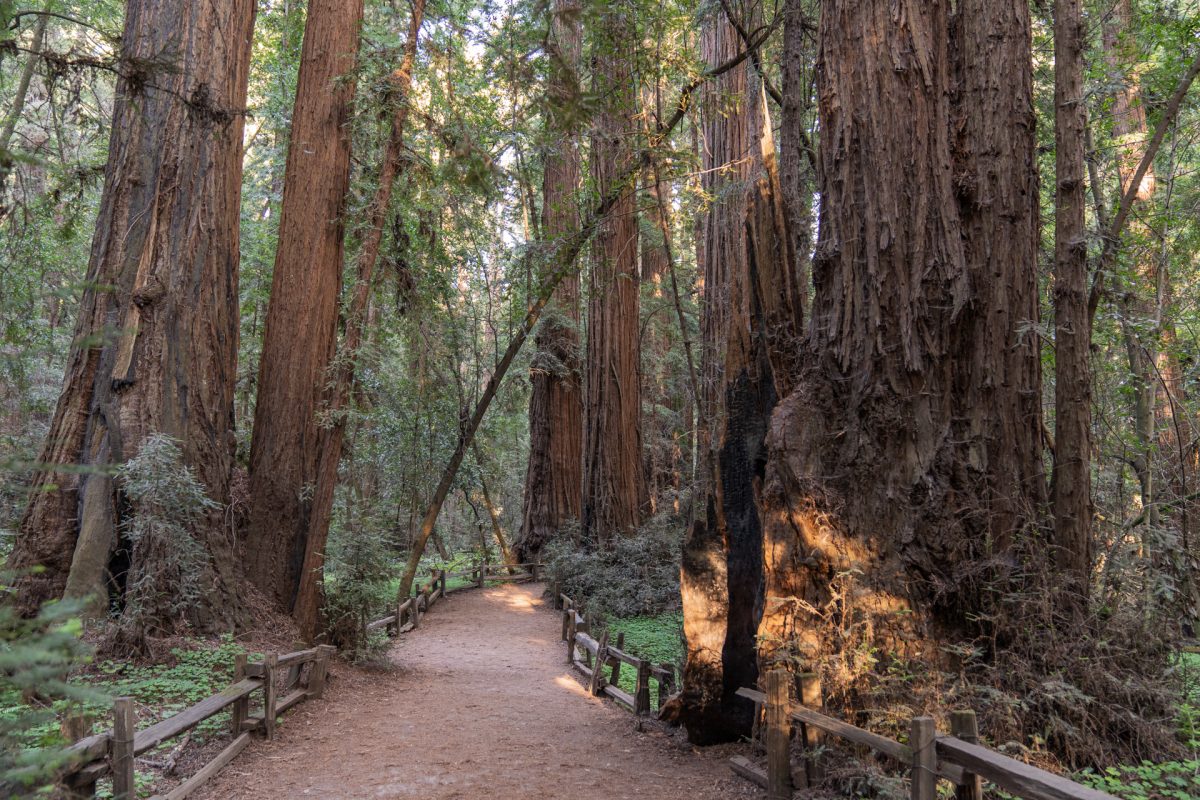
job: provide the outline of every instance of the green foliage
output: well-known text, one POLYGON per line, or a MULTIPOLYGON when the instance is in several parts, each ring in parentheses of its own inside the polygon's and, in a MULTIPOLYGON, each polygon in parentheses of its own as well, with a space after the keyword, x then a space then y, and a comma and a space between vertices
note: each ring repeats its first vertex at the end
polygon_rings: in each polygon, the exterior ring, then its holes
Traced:
MULTIPOLYGON (((682 632, 683 621, 681 612, 675 611, 652 616, 641 616, 609 619, 607 626, 611 642, 615 643, 617 635, 624 632, 625 650, 633 655, 646 659, 656 664, 669 663, 676 667, 676 675, 680 676, 684 655, 682 632)), ((636 687, 636 673, 626 665, 619 674, 619 687, 632 694, 636 687)))
POLYGON ((1110 767, 1102 771, 1085 769, 1075 778, 1084 784, 1126 800, 1193 800, 1200 795, 1200 759, 1153 764, 1147 760, 1136 766, 1110 767))
POLYGON ((325 609, 326 630, 333 644, 357 661, 365 660, 387 649, 388 640, 384 631, 364 634, 366 623, 385 614, 395 601, 395 580, 400 568, 391 555, 385 539, 377 530, 354 527, 342 530, 330 548, 325 585, 325 609))
POLYGON ((207 516, 220 507, 206 495, 203 487, 183 462, 180 448, 174 440, 163 434, 153 434, 144 441, 136 456, 118 469, 117 477, 134 510, 121 530, 135 556, 126 591, 126 605, 119 625, 127 632, 135 631, 138 639, 154 631, 168 632, 162 628, 165 621, 185 616, 199 604, 209 570, 208 553, 196 537, 207 516))
POLYGON ((671 515, 662 515, 645 524, 635 536, 617 537, 612 550, 582 549, 577 539, 578 531, 575 525, 565 528, 549 542, 544 554, 551 579, 561 585, 562 591, 573 598, 590 613, 603 617, 633 617, 641 615, 655 615, 678 608, 680 603, 678 558, 682 523, 671 515))
POLYGON ((55 709, 100 701, 102 694, 67 680, 71 670, 87 658, 87 649, 81 641, 80 606, 69 601, 46 604, 35 619, 22 619, 10 604, 3 602, 12 577, 0 574, 0 793, 7 797, 20 798, 34 795, 66 761, 64 742, 55 723, 55 709))

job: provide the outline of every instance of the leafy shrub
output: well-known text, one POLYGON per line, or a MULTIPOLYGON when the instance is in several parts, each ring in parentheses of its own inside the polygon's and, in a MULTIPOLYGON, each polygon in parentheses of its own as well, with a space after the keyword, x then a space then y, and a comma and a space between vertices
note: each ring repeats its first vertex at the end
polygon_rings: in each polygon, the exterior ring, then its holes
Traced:
POLYGON ((1093 788, 1107 792, 1125 800, 1194 800, 1200 796, 1200 760, 1187 760, 1155 764, 1145 760, 1138 766, 1109 767, 1100 773, 1086 768, 1077 778, 1083 783, 1093 788))
POLYGON ((199 604, 210 566, 207 552, 195 535, 206 516, 220 507, 206 495, 203 487, 183 462, 180 448, 172 438, 164 434, 152 434, 143 442, 137 455, 119 468, 117 474, 124 492, 135 510, 121 529, 134 555, 126 589, 126 603, 119 626, 122 641, 133 643, 143 642, 164 620, 186 618, 199 604))
POLYGON ((66 763, 65 744, 56 724, 55 707, 98 701, 103 697, 92 690, 67 682, 70 671, 87 657, 87 650, 81 641, 80 606, 69 601, 46 604, 35 619, 21 619, 11 604, 5 602, 11 576, 0 575, 0 796, 16 798, 32 797, 52 779, 55 772, 66 763))
POLYGON ((366 660, 387 648, 387 635, 381 631, 365 636, 365 626, 369 621, 385 614, 395 601, 397 567, 394 563, 384 536, 380 532, 357 529, 343 529, 331 542, 325 581, 325 602, 324 607, 326 630, 331 642, 357 661, 366 660))
POLYGON ((682 524, 675 515, 661 515, 650 520, 633 536, 617 537, 611 550, 580 548, 578 526, 565 526, 548 544, 544 553, 551 580, 560 583, 563 592, 572 597, 587 611, 598 616, 622 617, 651 616, 680 608, 679 567, 682 524))

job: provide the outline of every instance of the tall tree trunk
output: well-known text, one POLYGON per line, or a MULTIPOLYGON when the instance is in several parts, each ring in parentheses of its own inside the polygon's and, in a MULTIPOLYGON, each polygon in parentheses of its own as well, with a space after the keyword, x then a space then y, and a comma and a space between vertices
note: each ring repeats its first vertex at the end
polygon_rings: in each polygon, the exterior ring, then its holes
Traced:
MULTIPOLYGON (((701 234, 703 257, 701 437, 704 472, 703 516, 695 519, 684 543, 681 579, 687 658, 684 673, 682 715, 692 742, 703 743, 733 739, 750 731, 754 707, 736 696, 736 689, 757 682, 755 639, 762 612, 762 526, 757 493, 766 460, 765 437, 777 397, 791 388, 803 315, 799 263, 791 247, 775 160, 775 149, 762 83, 745 64, 713 81, 702 94, 705 140, 702 168, 705 195, 720 199, 704 215, 701 234)), ((740 51, 740 35, 724 16, 713 15, 702 32, 701 49, 706 62, 720 63, 740 51)))
POLYGON ((330 419, 321 431, 315 485, 303 540, 302 564, 293 614, 306 641, 313 641, 318 634, 323 597, 324 559, 346 426, 346 414, 355 377, 355 365, 366 325, 376 264, 396 179, 400 171, 411 84, 425 7, 425 0, 414 0, 402 63, 392 74, 390 102, 394 105, 392 124, 356 265, 356 279, 345 322, 345 329, 338 364, 322 410, 330 419))
MULTIPOLYGON (((584 404, 584 439, 582 525, 584 540, 607 548, 616 537, 631 534, 639 524, 648 498, 642 463, 642 436, 640 415, 638 229, 633 187, 620 194, 610 214, 600 222, 594 242, 588 313, 587 374, 584 404)), ((631 54, 634 41, 631 19, 606 0, 599 12, 592 93, 601 99, 592 137, 592 179, 601 198, 607 196, 634 164, 636 98, 631 54)))
MULTIPOLYGON (((199 0, 129 0, 122 39, 122 75, 118 82, 104 186, 89 265, 63 388, 41 458, 43 464, 9 564, 15 568, 45 567, 21 581, 19 600, 25 611, 66 591, 77 596, 101 594, 123 524, 136 512, 108 470, 135 456, 146 437, 159 431, 178 439, 186 463, 214 502, 227 503, 235 443, 233 398, 238 338, 238 243, 243 129, 254 10, 252 0, 235 0, 217 5, 199 0)), ((228 622, 237 612, 237 560, 220 511, 193 532, 206 555, 206 587, 191 621, 205 626, 228 622)), ((156 567, 136 545, 129 555, 132 580, 156 567)))
POLYGON ((1084 136, 1086 121, 1083 80, 1084 25, 1080 0, 1056 0, 1054 30, 1055 74, 1055 151, 1056 159, 1054 309, 1055 319, 1055 465, 1053 483, 1054 498, 1055 560, 1082 607, 1088 591, 1092 559, 1091 438, 1091 376, 1089 353, 1091 328, 1087 295, 1087 247, 1085 233, 1085 169, 1084 136))
MULTIPOLYGON (((581 364, 579 338, 579 280, 576 272, 564 277, 551 302, 551 310, 534 336, 537 349, 530 367, 531 387, 529 413, 530 446, 523 501, 522 525, 515 547, 519 561, 536 561, 547 539, 567 521, 581 516, 582 449, 583 445, 581 364)), ((563 111, 574 107, 581 101, 578 68, 581 51, 580 7, 577 0, 556 0, 553 9, 549 44, 550 76, 548 88, 549 128, 554 141, 545 159, 543 182, 542 235, 547 243, 567 238, 579 230, 580 220, 575 194, 581 177, 575 125, 563 111)), ((548 266, 542 266, 539 284, 547 279, 548 266)))
POLYGON ((797 661, 815 669, 834 661, 845 669, 825 672, 827 701, 868 683, 872 664, 854 658, 867 649, 896 658, 938 658, 935 644, 971 631, 990 594, 969 564, 1006 546, 1033 518, 1044 496, 1039 457, 1038 349, 1029 328, 1037 319, 1035 257, 1037 209, 1029 13, 1025 0, 964 1, 951 21, 947 3, 893 5, 827 0, 822 4, 818 87, 823 187, 820 235, 813 267, 814 301, 800 379, 772 416, 763 492, 765 603, 759 635, 762 662, 797 661))
POLYGON ((249 468, 251 505, 246 543, 248 576, 281 611, 291 611, 297 598, 323 448, 320 413, 326 401, 330 366, 336 350, 344 233, 343 212, 349 185, 350 155, 349 123, 363 1, 312 0, 308 8, 284 183, 278 244, 264 331, 249 468))

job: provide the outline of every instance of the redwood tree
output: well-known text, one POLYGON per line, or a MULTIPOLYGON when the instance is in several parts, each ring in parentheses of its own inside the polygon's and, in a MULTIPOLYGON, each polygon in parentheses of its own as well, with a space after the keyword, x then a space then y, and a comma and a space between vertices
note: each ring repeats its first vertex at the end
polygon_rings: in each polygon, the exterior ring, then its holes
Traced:
MULTIPOLYGON (((155 570, 168 553, 122 542, 123 526, 137 510, 112 477, 112 468, 134 457, 150 434, 165 433, 180 442, 184 461, 216 504, 227 503, 235 443, 233 398, 238 337, 239 210, 242 169, 242 139, 255 2, 238 0, 217 4, 200 0, 130 0, 127 5, 105 180, 87 276, 63 386, 41 458, 42 464, 9 564, 17 568, 44 567, 21 581, 19 601, 26 611, 60 594, 95 595, 155 570)), ((192 565, 204 574, 191 621, 203 626, 229 622, 238 609, 236 559, 223 513, 211 513, 193 532, 207 563, 192 565)))
MULTIPOLYGON (((647 495, 641 455, 642 438, 640 414, 638 228, 633 187, 621 192, 609 215, 599 223, 594 242, 589 294, 582 503, 582 526, 585 539, 601 546, 633 531, 640 522, 647 495)), ((600 100, 591 145, 592 179, 599 196, 606 197, 634 166, 634 141, 637 134, 635 85, 632 64, 635 43, 632 18, 606 0, 597 11, 595 67, 592 92, 600 100)))
MULTIPOLYGON (((702 505, 684 543, 681 579, 687 652, 682 711, 691 741, 701 743, 734 738, 750 731, 754 706, 736 697, 736 689, 756 682, 755 638, 762 611, 762 526, 756 489, 766 461, 765 436, 776 399, 791 388, 802 318, 801 261, 792 249, 775 160, 775 150, 762 82, 745 62, 711 82, 701 94, 705 142, 702 167, 704 194, 718 199, 703 216, 700 241, 704 269, 702 308, 701 455, 704 460, 702 505)), ((716 14, 707 21, 701 39, 702 56, 712 65, 735 57, 745 45, 727 18, 716 14)))
POLYGON ((277 249, 263 339, 249 468, 251 504, 246 542, 248 575, 280 610, 291 611, 298 590, 322 452, 321 412, 327 397, 331 363, 335 354, 343 261, 344 211, 350 166, 350 140, 348 126, 363 6, 362 0, 313 0, 308 8, 287 159, 277 249))
POLYGON ((1054 29, 1055 79, 1055 252, 1053 297, 1055 324, 1055 436, 1054 502, 1055 560, 1076 593, 1086 596, 1092 551, 1091 448, 1091 373, 1089 359, 1091 324, 1088 309, 1088 267, 1085 216, 1086 193, 1084 139, 1086 116, 1083 77, 1084 25, 1080 0, 1056 0, 1054 29))
POLYGON ((932 645, 972 630, 990 600, 988 567, 1004 572, 1016 543, 1045 498, 1039 456, 1040 426, 1038 347, 1029 329, 1037 320, 1035 254, 1037 228, 1030 20, 1025 0, 960 2, 952 18, 947 4, 908 4, 900 16, 889 3, 827 0, 822 4, 818 85, 822 175, 821 224, 813 268, 814 297, 800 380, 773 415, 764 488, 766 602, 760 629, 760 657, 770 663, 789 655, 812 665, 837 661, 843 668, 837 688, 848 689, 871 664, 856 659, 869 648, 896 658, 936 657, 932 645))
MULTIPOLYGON (((581 517, 582 387, 579 332, 579 274, 572 270, 560 281, 546 315, 534 338, 537 349, 530 367, 531 388, 529 408, 529 456, 525 482, 521 531, 516 545, 518 561, 534 560, 549 537, 567 520, 581 517)), ((578 148, 571 111, 576 110, 581 99, 578 72, 582 40, 578 0, 556 0, 552 8, 549 45, 550 72, 547 90, 548 132, 551 139, 543 168, 542 238, 552 244, 579 231, 580 219, 575 197, 580 177, 578 148)), ((542 284, 548 279, 552 262, 546 261, 540 277, 542 284)))

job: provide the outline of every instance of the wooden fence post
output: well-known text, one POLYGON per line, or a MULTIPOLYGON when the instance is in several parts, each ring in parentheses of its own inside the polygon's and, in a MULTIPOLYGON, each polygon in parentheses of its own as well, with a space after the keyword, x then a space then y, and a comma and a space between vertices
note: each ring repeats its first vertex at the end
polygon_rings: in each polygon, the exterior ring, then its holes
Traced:
POLYGON ((320 645, 319 654, 313 665, 308 694, 312 698, 321 698, 328 681, 328 671, 331 658, 336 652, 336 647, 329 645, 320 645))
POLYGON ((666 674, 659 680, 658 691, 658 708, 661 709, 665 701, 670 695, 674 693, 674 665, 667 662, 663 662, 658 666, 666 674))
POLYGON ((414 630, 419 628, 421 608, 420 610, 421 598, 421 594, 417 591, 411 599, 411 617, 412 625, 414 630))
MULTIPOLYGON (((621 665, 620 660, 616 660, 612 665, 611 678, 610 682, 613 684, 618 684, 621 665)), ((616 647, 619 650, 624 650, 624 631, 618 633, 616 647)))
POLYGON ((925 715, 911 719, 909 745, 913 752, 910 800, 936 800, 936 754, 935 749, 936 729, 934 719, 925 715))
POLYGON ((601 695, 605 682, 603 675, 603 671, 607 660, 607 652, 608 632, 607 630, 602 634, 598 644, 595 661, 592 668, 592 672, 590 686, 590 691, 592 695, 601 695))
MULTIPOLYGON (((977 745, 979 740, 976 713, 972 710, 959 710, 951 712, 951 734, 960 740, 977 745)), ((983 796, 982 781, 981 777, 964 769, 962 783, 958 784, 955 791, 957 800, 982 800, 983 796)))
POLYGON ((574 662, 575 642, 577 631, 577 620, 574 609, 571 609, 565 612, 568 616, 568 621, 565 639, 567 647, 567 664, 571 666, 574 662))
MULTIPOLYGON (((244 696, 234 702, 231 711, 231 733, 234 738, 241 735, 243 725, 248 716, 249 706, 249 696, 244 696)), ((246 653, 235 654, 233 682, 238 683, 246 678, 246 669, 248 657, 246 653)))
POLYGON ((532 563, 530 566, 532 581, 537 582, 539 578, 539 565, 536 563, 532 563))
POLYGON ((448 592, 448 571, 444 569, 440 571, 441 575, 442 597, 447 596, 448 592))
MULTIPOLYGON (((67 800, 90 800, 95 797, 96 791, 95 787, 96 781, 84 779, 82 773, 76 773, 68 776, 56 788, 58 793, 51 796, 67 800)), ((92 720, 81 713, 69 714, 62 722, 61 731, 65 739, 69 742, 75 742, 88 737, 92 732, 92 720)))
MULTIPOLYGON (((809 787, 820 785, 824 778, 823 766, 821 762, 820 753, 822 734, 815 726, 802 725, 801 730, 806 757, 805 770, 806 781, 809 787)), ((823 707, 822 691, 820 677, 815 673, 805 673, 800 675, 801 701, 802 705, 815 711, 821 711, 823 707)))
POLYGON ((477 570, 476 583, 477 588, 483 589, 487 564, 486 561, 481 562, 477 570))
POLYGON ((649 686, 650 670, 649 662, 644 659, 639 659, 637 666, 635 693, 635 714, 640 715, 649 714, 651 710, 649 686))
POLYGON ((277 700, 274 675, 278 659, 277 654, 271 654, 264 657, 263 665, 264 697, 264 729, 267 740, 272 740, 275 734, 276 720, 276 708, 277 700))
POLYGON ((766 674, 767 714, 767 734, 766 738, 768 777, 768 800, 790 800, 792 796, 792 783, 790 757, 790 722, 789 673, 783 669, 774 669, 766 674))
POLYGON ((561 641, 567 641, 568 632, 573 611, 569 609, 564 609, 562 613, 562 626, 561 641))
POLYGON ((134 753, 134 740, 136 728, 133 701, 131 697, 123 696, 115 699, 113 709, 113 733, 111 741, 111 761, 113 796, 114 800, 136 800, 134 753))

